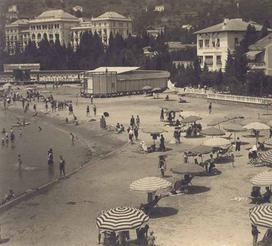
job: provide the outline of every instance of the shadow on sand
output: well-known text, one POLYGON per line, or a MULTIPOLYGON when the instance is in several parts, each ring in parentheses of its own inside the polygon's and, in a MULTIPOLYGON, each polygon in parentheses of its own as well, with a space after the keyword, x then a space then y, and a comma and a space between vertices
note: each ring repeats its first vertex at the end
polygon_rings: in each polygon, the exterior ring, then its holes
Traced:
POLYGON ((153 207, 151 214, 150 213, 150 218, 159 218, 171 216, 176 215, 178 212, 178 210, 174 208, 170 207, 155 207, 154 209, 153 207))
POLYGON ((207 192, 211 189, 210 188, 205 186, 199 186, 193 185, 188 187, 188 192, 185 194, 197 194, 207 192))

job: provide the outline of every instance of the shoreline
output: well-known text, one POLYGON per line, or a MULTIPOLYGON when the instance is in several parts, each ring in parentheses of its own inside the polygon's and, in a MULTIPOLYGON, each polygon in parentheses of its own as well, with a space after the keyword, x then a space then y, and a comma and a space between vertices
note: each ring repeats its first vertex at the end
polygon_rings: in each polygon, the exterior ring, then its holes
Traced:
MULTIPOLYGON (((43 193, 48 191, 56 184, 64 180, 69 179, 73 175, 80 171, 82 169, 109 156, 115 152, 123 148, 127 143, 122 144, 116 149, 111 151, 109 150, 105 152, 99 150, 98 153, 94 149, 91 141, 90 141, 81 134, 79 135, 75 128, 79 128, 83 131, 88 130, 90 135, 96 136, 97 131, 104 132, 104 130, 98 129, 100 130, 94 129, 88 129, 83 125, 76 126, 72 129, 71 125, 65 125, 65 123, 62 123, 58 116, 49 116, 40 111, 36 117, 41 120, 45 120, 47 124, 49 124, 68 135, 71 131, 74 135, 77 132, 76 136, 80 136, 76 140, 81 143, 82 147, 86 147, 91 154, 91 156, 86 156, 86 158, 80 166, 73 169, 66 173, 66 177, 60 177, 56 178, 51 181, 40 184, 38 187, 30 188, 24 191, 17 194, 16 198, 0 206, 0 215, 1 215, 14 206, 20 203, 20 202, 28 200, 43 193)), ((9 108, 8 111, 14 116, 22 118, 27 114, 27 117, 31 117, 32 112, 23 113, 16 105, 16 108, 9 108)), ((103 138, 104 137, 112 134, 103 134, 103 138)), ((111 144, 114 146, 114 143, 111 144)))

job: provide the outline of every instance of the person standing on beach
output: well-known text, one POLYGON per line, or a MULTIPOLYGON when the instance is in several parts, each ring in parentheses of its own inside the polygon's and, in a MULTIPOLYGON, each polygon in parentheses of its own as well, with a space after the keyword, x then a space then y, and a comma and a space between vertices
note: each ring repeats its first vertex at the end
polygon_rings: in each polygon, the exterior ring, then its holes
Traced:
POLYGON ((163 135, 164 134, 161 134, 160 141, 160 150, 164 152, 166 148, 165 147, 165 139, 163 135))
POLYGON ((34 113, 35 112, 37 112, 37 108, 35 103, 33 106, 34 113))
POLYGON ((138 140, 139 131, 137 125, 134 129, 134 132, 135 140, 138 140))
POLYGON ((210 102, 208 109, 209 110, 209 114, 213 113, 212 112, 212 103, 210 102))
POLYGON ((86 112, 87 118, 90 114, 90 109, 88 104, 86 108, 86 112))
POLYGON ((72 145, 74 145, 75 141, 75 135, 74 137, 73 133, 70 133, 72 145))
POLYGON ((51 147, 48 151, 48 165, 52 165, 54 163, 53 156, 53 151, 51 147))
POLYGON ((63 176, 61 175, 65 176, 65 161, 61 155, 60 157, 59 165, 60 177, 63 176))
POLYGON ((162 107, 160 115, 160 121, 164 121, 164 109, 162 107))
POLYGON ((129 136, 129 141, 132 145, 133 143, 133 138, 134 134, 132 128, 130 127, 128 132, 129 136))
POLYGON ((258 227, 254 225, 250 225, 252 226, 251 234, 252 232, 253 240, 253 246, 256 246, 258 241, 258 234, 260 233, 257 228, 258 227))
POLYGON ((93 104, 93 100, 94 98, 92 94, 90 100, 91 98, 91 104, 93 104))
POLYGON ((6 131, 5 138, 6 143, 8 146, 9 140, 9 135, 6 131))
POLYGON ((17 158, 18 167, 21 168, 22 164, 22 161, 20 153, 19 155, 18 153, 17 158))
POLYGON ((26 99, 22 98, 22 107, 24 110, 25 106, 25 100, 26 99))
POLYGON ((130 120, 130 124, 131 128, 134 128, 135 124, 135 120, 133 114, 130 120))
POLYGON ((93 111, 95 117, 96 115, 97 109, 95 103, 93 106, 93 111))
POLYGON ((164 177, 166 168, 166 161, 165 156, 161 155, 159 157, 159 167, 161 174, 162 177, 164 177))
POLYGON ((236 142, 235 146, 235 150, 236 152, 240 152, 241 144, 241 142, 238 136, 236 142))
POLYGON ((140 126, 140 118, 138 114, 136 117, 136 125, 138 129, 140 126))

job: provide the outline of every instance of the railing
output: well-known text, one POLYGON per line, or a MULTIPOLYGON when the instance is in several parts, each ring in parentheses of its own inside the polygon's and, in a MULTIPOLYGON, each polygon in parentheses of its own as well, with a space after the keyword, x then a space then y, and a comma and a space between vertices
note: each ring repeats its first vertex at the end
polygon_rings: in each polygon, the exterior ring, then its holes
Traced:
POLYGON ((263 105, 268 105, 272 104, 272 99, 268 98, 255 97, 241 96, 232 95, 216 94, 208 94, 207 97, 207 99, 218 100, 227 101, 238 102, 254 104, 263 105))
POLYGON ((264 69, 265 67, 265 63, 261 62, 253 62, 248 64, 251 69, 264 69))

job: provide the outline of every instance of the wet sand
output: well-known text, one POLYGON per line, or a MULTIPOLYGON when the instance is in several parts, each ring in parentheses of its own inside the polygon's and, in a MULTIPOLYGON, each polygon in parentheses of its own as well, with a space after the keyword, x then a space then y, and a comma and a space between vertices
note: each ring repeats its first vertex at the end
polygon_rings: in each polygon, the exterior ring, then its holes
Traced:
MULTIPOLYGON (((116 151, 109 156, 96 161, 71 177, 59 183, 48 192, 27 201, 23 202, 1 215, 1 220, 3 235, 10 238, 9 245, 97 245, 97 230, 95 224, 95 219, 100 210, 124 205, 137 206, 146 201, 146 194, 129 191, 129 184, 136 179, 148 176, 159 176, 159 171, 157 167, 157 154, 140 154, 137 150, 137 145, 114 146, 114 141, 127 141, 127 133, 120 135, 104 131, 97 130, 97 135, 101 134, 97 142, 101 141, 101 136, 107 137, 113 141, 104 141, 116 151)), ((215 246, 219 245, 238 246, 251 245, 252 240, 248 209, 252 206, 247 199, 251 188, 249 178, 268 168, 253 168, 247 165, 247 148, 251 147, 256 139, 240 137, 242 141, 248 142, 248 146, 243 144, 241 153, 236 155, 234 168, 228 163, 216 165, 222 174, 210 177, 195 177, 192 182, 195 187, 193 194, 182 195, 164 198, 160 202, 154 217, 150 221, 150 226, 155 233, 157 245, 170 245, 215 246)), ((167 164, 167 170, 168 180, 173 182, 175 178, 168 169, 177 165, 182 158, 182 151, 203 142, 203 138, 192 139, 182 138, 182 145, 171 144, 173 137, 173 130, 159 122, 160 106, 177 106, 176 96, 170 95, 173 101, 167 101, 140 96, 136 96, 105 99, 95 99, 99 115, 106 111, 110 113, 107 123, 114 125, 118 122, 128 124, 131 115, 141 115, 141 127, 156 125, 164 128, 168 131, 165 135, 167 144, 172 150, 168 153, 167 164)), ((198 98, 186 98, 189 103, 180 105, 184 110, 183 115, 196 114, 202 117, 204 127, 210 121, 232 113, 241 113, 245 115, 245 122, 267 119, 272 116, 264 116, 265 110, 245 106, 213 104, 213 111, 211 115, 208 114, 208 104, 206 100, 198 98), (258 119, 259 115, 263 119, 258 119)), ((81 126, 97 126, 98 122, 87 122, 88 118, 85 115, 86 104, 90 99, 79 99, 75 111, 81 126)), ((64 119, 67 113, 61 112, 57 114, 50 114, 49 117, 64 119)), ((140 139, 150 140, 150 136, 140 131, 140 139)), ((76 100, 71 91, 66 97, 76 100)), ((84 134, 84 128, 79 127, 80 131, 84 134)), ((63 98, 60 92, 56 97, 63 98)), ((264 131, 263 135, 268 135, 264 131)))

